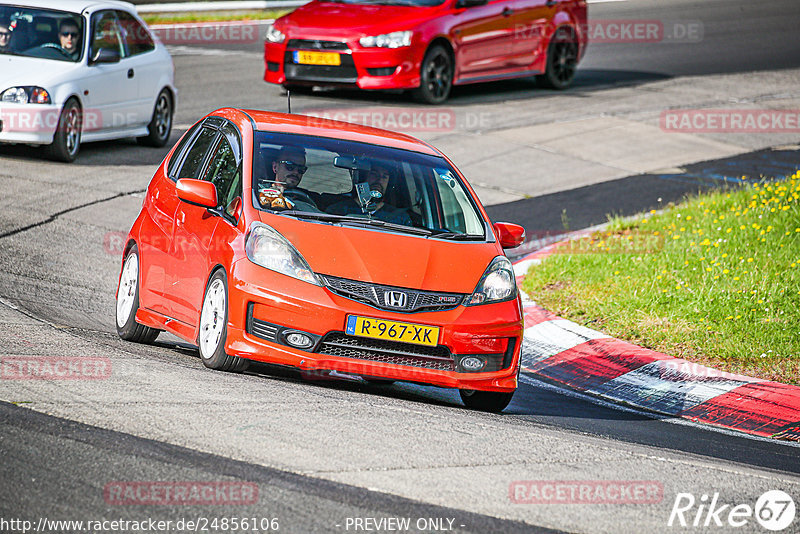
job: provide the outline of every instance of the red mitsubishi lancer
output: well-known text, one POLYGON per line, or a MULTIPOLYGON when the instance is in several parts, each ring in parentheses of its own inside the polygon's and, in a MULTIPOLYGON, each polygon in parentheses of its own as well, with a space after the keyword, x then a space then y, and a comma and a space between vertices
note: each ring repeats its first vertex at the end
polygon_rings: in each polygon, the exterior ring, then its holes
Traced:
POLYGON ((435 104, 445 101, 454 85, 537 75, 540 82, 547 87, 564 90, 572 82, 577 66, 586 49, 587 6, 585 0, 315 0, 276 20, 268 31, 265 46, 265 80, 289 88, 308 86, 349 86, 364 89, 409 89, 419 101, 435 104))
POLYGON ((512 267, 503 250, 523 243, 525 230, 511 223, 491 223, 469 184, 451 162, 432 146, 405 135, 351 124, 295 115, 225 108, 215 111, 195 124, 172 149, 151 180, 141 211, 126 240, 117 294, 116 321, 119 336, 129 341, 150 342, 164 330, 198 346, 202 361, 208 368, 242 372, 250 360, 289 366, 308 372, 337 372, 374 381, 406 381, 459 389, 466 406, 496 412, 507 406, 517 386, 523 326, 521 303, 512 267))

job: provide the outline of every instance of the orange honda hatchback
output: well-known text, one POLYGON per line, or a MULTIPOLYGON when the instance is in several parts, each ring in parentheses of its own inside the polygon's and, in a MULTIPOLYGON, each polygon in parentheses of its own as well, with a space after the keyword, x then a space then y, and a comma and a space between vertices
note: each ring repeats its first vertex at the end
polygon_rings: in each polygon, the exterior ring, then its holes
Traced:
POLYGON ((242 372, 250 360, 288 366, 307 372, 343 374, 383 383, 399 380, 458 389, 467 407, 499 412, 507 406, 517 386, 523 326, 521 302, 511 264, 502 251, 522 244, 525 230, 510 223, 491 223, 471 187, 448 158, 422 141, 398 133, 305 116, 225 108, 211 113, 188 130, 155 173, 124 249, 116 303, 117 332, 125 340, 150 343, 163 329, 197 345, 202 361, 208 368, 242 372))

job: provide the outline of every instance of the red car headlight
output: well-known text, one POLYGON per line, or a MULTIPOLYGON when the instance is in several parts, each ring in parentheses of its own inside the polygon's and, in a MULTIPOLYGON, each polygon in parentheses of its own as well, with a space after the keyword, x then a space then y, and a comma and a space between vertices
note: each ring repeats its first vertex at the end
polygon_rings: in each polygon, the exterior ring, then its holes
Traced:
POLYGON ((362 47, 369 48, 373 47, 384 48, 397 48, 410 46, 413 32, 411 31, 400 31, 374 36, 366 36, 359 39, 359 43, 362 47))

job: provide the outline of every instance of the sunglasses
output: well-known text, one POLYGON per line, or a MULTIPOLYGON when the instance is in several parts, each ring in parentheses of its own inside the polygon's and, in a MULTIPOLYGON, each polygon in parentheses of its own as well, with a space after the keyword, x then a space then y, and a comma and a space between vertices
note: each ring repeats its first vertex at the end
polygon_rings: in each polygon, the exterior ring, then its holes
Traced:
POLYGON ((284 165, 289 172, 295 171, 295 170, 301 174, 303 174, 307 171, 308 167, 304 165, 298 164, 287 160, 283 160, 278 162, 284 165))
POLYGON ((63 37, 72 37, 73 39, 78 37, 80 33, 76 32, 62 32, 59 34, 63 37))
POLYGON ((8 38, 11 36, 10 32, 0 32, 0 38, 8 38))

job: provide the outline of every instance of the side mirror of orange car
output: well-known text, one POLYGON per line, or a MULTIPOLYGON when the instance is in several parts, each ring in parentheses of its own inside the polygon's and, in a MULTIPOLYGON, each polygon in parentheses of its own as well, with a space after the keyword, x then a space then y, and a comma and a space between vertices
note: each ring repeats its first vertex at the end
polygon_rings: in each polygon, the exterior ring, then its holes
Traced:
POLYGON ((226 214, 233 218, 237 226, 243 212, 243 205, 241 197, 236 196, 228 205, 225 210, 226 214))
POLYGON ((517 224, 502 222, 498 222, 493 225, 495 233, 502 248, 507 249, 515 248, 521 245, 525 240, 525 231, 523 227, 517 224))
POLYGON ((218 207, 216 188, 211 182, 201 180, 184 178, 178 180, 176 186, 178 198, 182 201, 203 207, 210 208, 214 208, 218 207))

